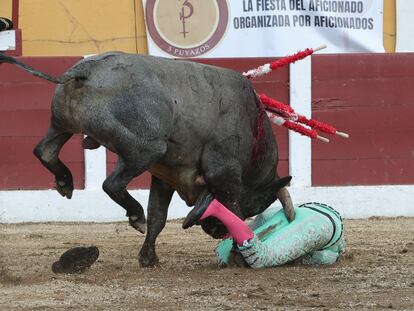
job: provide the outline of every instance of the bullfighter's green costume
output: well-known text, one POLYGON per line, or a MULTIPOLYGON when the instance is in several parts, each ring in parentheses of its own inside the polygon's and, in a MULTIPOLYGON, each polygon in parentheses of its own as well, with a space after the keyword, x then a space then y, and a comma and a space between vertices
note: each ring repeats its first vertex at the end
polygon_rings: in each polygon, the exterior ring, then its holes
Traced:
POLYGON ((219 266, 226 266, 228 262, 233 247, 240 252, 247 264, 253 268, 258 268, 278 266, 298 259, 304 264, 331 264, 336 262, 344 249, 343 232, 343 224, 340 214, 331 207, 325 204, 319 203, 306 203, 295 207, 295 220, 289 223, 283 211, 270 208, 255 218, 249 225, 254 233, 254 237, 242 245, 233 244, 233 239, 229 238, 221 241, 216 250, 219 266))

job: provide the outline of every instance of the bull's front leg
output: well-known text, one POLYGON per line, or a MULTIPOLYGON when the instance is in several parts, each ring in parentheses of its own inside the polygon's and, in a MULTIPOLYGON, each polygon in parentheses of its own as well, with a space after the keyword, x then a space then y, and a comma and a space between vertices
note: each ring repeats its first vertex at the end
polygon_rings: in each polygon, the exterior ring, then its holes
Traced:
POLYGON ((145 240, 139 254, 139 262, 141 267, 153 267, 158 264, 159 261, 155 251, 155 240, 164 227, 166 222, 168 209, 174 190, 166 183, 154 176, 152 178, 150 193, 148 207, 147 228, 147 232, 145 240))

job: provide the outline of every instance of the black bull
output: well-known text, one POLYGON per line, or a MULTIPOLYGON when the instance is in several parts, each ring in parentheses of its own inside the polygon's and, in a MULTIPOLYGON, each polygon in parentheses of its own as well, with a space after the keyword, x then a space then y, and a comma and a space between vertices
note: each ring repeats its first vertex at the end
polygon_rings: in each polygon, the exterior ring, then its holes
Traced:
MULTIPOLYGON (((152 178, 148 208, 147 236, 139 254, 139 261, 142 266, 154 266, 158 261, 155 251, 155 240, 165 225, 168 207, 175 190, 188 206, 192 206, 210 194, 243 219, 259 214, 279 198, 289 219, 294 217, 292 202, 285 187, 291 177, 280 178, 277 174, 278 156, 276 142, 267 116, 249 81, 240 74, 231 70, 192 62, 121 53, 106 53, 79 61, 61 77, 55 78, 33 69, 11 57, 0 54, 0 63, 11 63, 37 76, 58 84, 52 102, 51 125, 46 135, 35 148, 34 152, 44 166, 55 176, 56 188, 61 195, 71 198, 73 190, 73 179, 70 171, 58 158, 59 151, 75 132, 87 135, 83 142, 84 148, 94 149, 102 145, 118 155, 118 161, 114 170, 103 184, 103 189, 113 200, 124 208, 132 226, 144 234, 146 225, 143 207, 127 192, 126 187, 132 179, 147 170, 152 173, 152 178)), ((224 226, 215 219, 209 218, 201 222, 202 228, 213 237, 220 238, 226 233, 224 226)))

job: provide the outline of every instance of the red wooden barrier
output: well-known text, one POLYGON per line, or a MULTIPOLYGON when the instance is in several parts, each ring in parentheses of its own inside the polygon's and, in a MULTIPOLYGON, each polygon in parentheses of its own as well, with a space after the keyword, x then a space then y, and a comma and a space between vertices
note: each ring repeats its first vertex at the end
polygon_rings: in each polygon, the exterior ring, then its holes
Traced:
MULTIPOLYGON (((0 189, 48 189, 54 187, 53 177, 33 155, 32 150, 46 132, 49 125, 51 100, 55 87, 52 83, 35 77, 9 64, 1 64, 0 69, 0 189)), ((62 159, 68 166, 74 175, 75 187, 79 189, 84 187, 84 163, 80 137, 74 137, 64 147, 61 154, 62 159)), ((71 57, 67 58, 57 57, 34 58, 24 57, 19 59, 36 68, 49 74, 58 76, 80 59, 79 57, 71 57)))
POLYGON ((330 144, 314 142, 312 146, 312 174, 313 186, 348 185, 409 184, 414 184, 414 128, 413 124, 414 108, 414 54, 352 54, 348 55, 313 55, 312 74, 313 117, 325 121, 350 134, 349 140, 333 137, 330 144))

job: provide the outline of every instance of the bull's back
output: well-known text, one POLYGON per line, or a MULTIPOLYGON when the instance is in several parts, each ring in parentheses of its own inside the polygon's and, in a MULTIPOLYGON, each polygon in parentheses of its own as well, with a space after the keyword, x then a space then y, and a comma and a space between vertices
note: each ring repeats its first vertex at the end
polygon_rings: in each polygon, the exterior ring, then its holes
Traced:
MULTIPOLYGON (((220 98, 230 97, 239 102, 244 96, 241 90, 251 88, 250 83, 240 74, 231 70, 184 60, 176 60, 146 55, 111 52, 87 58, 81 61, 69 70, 70 74, 80 76, 86 76, 85 86, 89 86, 114 92, 118 92, 126 89, 135 88, 146 91, 144 95, 150 95, 154 98, 164 97, 185 105, 183 110, 189 107, 201 112, 207 107, 218 106, 220 98)), ((227 109, 228 101, 219 104, 222 109, 227 109)))
MULTIPOLYGON (((89 77, 84 86, 94 89, 96 93, 111 94, 117 94, 116 98, 125 98, 129 93, 135 105, 144 105, 142 111, 149 105, 167 107, 172 113, 173 123, 179 126, 187 126, 186 130, 200 137, 211 131, 220 118, 226 118, 226 114, 235 116, 238 121, 250 123, 254 122, 255 102, 255 95, 250 83, 241 75, 235 71, 188 61, 175 60, 145 55, 118 53, 107 53, 95 58, 86 59, 78 65, 81 72, 89 77)), ((178 127, 176 132, 182 132, 178 127)))
POLYGON ((256 123, 258 109, 255 95, 251 85, 242 75, 234 71, 213 66, 187 61, 174 60, 144 55, 111 52, 88 58, 81 61, 68 71, 68 75, 87 77, 84 81, 70 82, 58 89, 55 112, 74 124, 79 123, 80 131, 87 132, 91 118, 96 119, 108 118, 108 114, 130 127, 140 124, 138 131, 142 133, 151 128, 150 121, 165 127, 175 141, 198 141, 202 144, 217 131, 217 135, 241 135, 245 140, 244 144, 249 144, 256 123), (225 124, 224 128, 217 127, 220 123, 225 124))

